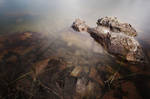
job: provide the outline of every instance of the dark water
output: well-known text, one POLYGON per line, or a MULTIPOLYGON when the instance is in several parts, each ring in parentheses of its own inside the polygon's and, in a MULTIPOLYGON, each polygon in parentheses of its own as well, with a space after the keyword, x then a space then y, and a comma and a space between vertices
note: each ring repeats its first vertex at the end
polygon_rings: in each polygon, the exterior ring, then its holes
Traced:
POLYGON ((24 97, 26 99, 30 98, 41 99, 42 97, 56 99, 60 98, 69 99, 94 99, 102 97, 104 99, 114 98, 114 96, 120 99, 124 97, 128 99, 143 99, 149 99, 150 87, 149 83, 150 72, 148 71, 149 67, 144 68, 141 64, 135 65, 119 60, 105 52, 100 45, 95 42, 87 33, 75 33, 70 27, 75 18, 80 18, 86 21, 90 26, 95 26, 98 18, 106 16, 117 16, 122 21, 132 24, 138 32, 137 39, 141 44, 149 60, 150 52, 150 43, 149 36, 150 29, 149 27, 150 23, 149 19, 150 1, 148 0, 79 0, 0 0, 0 52, 1 50, 0 57, 0 98, 10 98, 15 97, 20 98, 24 97), (116 72, 119 72, 119 77, 125 79, 125 83, 119 82, 115 82, 114 88, 107 88, 109 87, 102 83, 107 80, 116 72), (31 72, 35 64, 35 68, 43 68, 36 71, 40 72, 44 68, 48 69, 52 67, 52 71, 41 73, 42 74, 37 73, 37 79, 43 83, 39 85, 36 81, 32 87, 34 75, 31 72), (16 85, 9 86, 9 83, 13 82, 16 81, 16 85), (81 91, 73 88, 82 86, 81 91), (45 85, 51 88, 50 93, 48 93, 48 89, 45 85), (29 33, 21 34, 15 34, 25 32, 29 30, 29 33), (22 80, 15 80, 19 78, 19 77, 26 78, 22 80), (27 76, 21 76, 27 73, 32 74, 27 76), (134 77, 133 74, 141 72, 134 77), (56 83, 60 84, 59 88, 56 83), (90 91, 86 92, 85 89, 90 91), (2 35, 8 35, 3 37, 2 35), (46 61, 48 57, 49 61, 46 61), (24 87, 24 90, 20 89, 24 87))

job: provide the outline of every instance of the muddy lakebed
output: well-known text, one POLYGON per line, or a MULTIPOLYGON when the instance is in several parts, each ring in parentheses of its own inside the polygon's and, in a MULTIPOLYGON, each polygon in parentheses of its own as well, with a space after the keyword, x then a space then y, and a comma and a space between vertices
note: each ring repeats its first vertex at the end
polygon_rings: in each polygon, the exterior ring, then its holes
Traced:
POLYGON ((0 97, 3 99, 30 99, 68 99, 146 99, 149 97, 150 87, 150 74, 148 65, 138 64, 131 64, 124 60, 119 59, 109 54, 96 42, 91 38, 89 34, 76 32, 69 28, 67 28, 60 32, 62 33, 60 37, 48 36, 48 34, 33 32, 28 32, 16 33, 5 35, 0 36, 0 74, 0 97))

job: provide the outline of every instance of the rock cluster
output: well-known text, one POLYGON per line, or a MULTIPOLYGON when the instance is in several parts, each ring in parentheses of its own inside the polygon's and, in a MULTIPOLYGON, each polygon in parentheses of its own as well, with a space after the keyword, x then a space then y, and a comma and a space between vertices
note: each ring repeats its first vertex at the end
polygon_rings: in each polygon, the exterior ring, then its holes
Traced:
POLYGON ((98 19, 96 27, 92 28, 85 24, 85 22, 79 19, 78 19, 74 21, 72 26, 74 30, 80 32, 84 31, 89 33, 97 42, 101 44, 108 53, 121 57, 125 59, 130 62, 143 62, 144 60, 144 54, 142 50, 142 48, 137 40, 134 38, 137 34, 136 30, 129 24, 127 23, 123 23, 119 22, 117 18, 115 17, 106 17, 98 19))

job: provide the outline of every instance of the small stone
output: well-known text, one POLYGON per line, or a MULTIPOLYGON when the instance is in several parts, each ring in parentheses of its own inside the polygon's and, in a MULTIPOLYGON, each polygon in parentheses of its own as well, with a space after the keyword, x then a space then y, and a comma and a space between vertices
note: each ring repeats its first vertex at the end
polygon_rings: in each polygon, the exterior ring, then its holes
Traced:
POLYGON ((34 69, 33 76, 34 77, 35 77, 39 75, 45 70, 48 65, 48 63, 50 59, 48 58, 43 60, 42 60, 34 64, 33 71, 34 69))
POLYGON ((30 32, 26 32, 22 35, 21 36, 21 40, 25 40, 32 37, 32 34, 30 32))
POLYGON ((133 84, 135 83, 130 82, 126 82, 121 85, 122 87, 123 92, 129 93, 126 95, 128 96, 124 96, 124 99, 141 99, 143 98, 139 95, 135 85, 133 84))
POLYGON ((87 96, 92 96, 94 92, 95 87, 95 83, 94 83, 90 81, 87 81, 89 80, 83 77, 79 79, 78 78, 76 85, 76 91, 81 97, 85 96, 89 97, 87 96))
POLYGON ((92 94, 94 90, 95 84, 93 82, 89 81, 87 87, 87 92, 88 94, 92 94))
POLYGON ((102 86, 104 86, 104 84, 103 80, 99 74, 98 74, 96 69, 93 67, 92 66, 90 72, 89 77, 91 78, 97 82, 102 86))
POLYGON ((82 67, 76 66, 73 70, 70 75, 74 77, 76 77, 80 76, 80 74, 82 71, 82 67))
POLYGON ((17 61, 17 56, 14 55, 10 57, 9 56, 8 61, 15 62, 17 61))
POLYGON ((72 28, 79 32, 83 31, 87 31, 88 26, 84 23, 86 22, 79 19, 76 19, 75 22, 73 22, 72 28))
POLYGON ((87 90, 86 86, 88 82, 88 80, 84 78, 80 78, 82 79, 78 79, 76 85, 76 92, 83 96, 86 94, 86 88, 87 90))
POLYGON ((114 96, 114 91, 112 90, 108 92, 104 94, 105 95, 101 98, 104 99, 119 99, 115 97, 114 96))

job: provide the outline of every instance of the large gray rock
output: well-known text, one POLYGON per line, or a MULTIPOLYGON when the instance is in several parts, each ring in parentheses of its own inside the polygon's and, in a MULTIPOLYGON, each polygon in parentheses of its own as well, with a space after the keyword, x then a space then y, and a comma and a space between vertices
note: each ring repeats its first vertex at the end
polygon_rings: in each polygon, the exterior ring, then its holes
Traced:
MULTIPOLYGON (((101 20, 98 20, 97 25, 98 23, 97 27, 91 28, 87 25, 86 26, 85 22, 79 19, 78 19, 74 22, 72 26, 74 30, 80 32, 84 31, 89 33, 98 43, 102 45, 105 50, 107 50, 107 52, 116 56, 122 57, 128 61, 133 62, 143 62, 144 60, 144 56, 142 48, 139 43, 134 37, 137 33, 135 29, 133 29, 131 25, 130 25, 126 27, 123 26, 124 23, 123 23, 118 22, 116 17, 115 19, 114 17, 114 21, 112 18, 106 17, 105 18, 101 18, 101 20), (109 22, 107 21, 110 20, 109 22)), ((125 23, 125 24, 129 24, 127 23, 125 23)))

